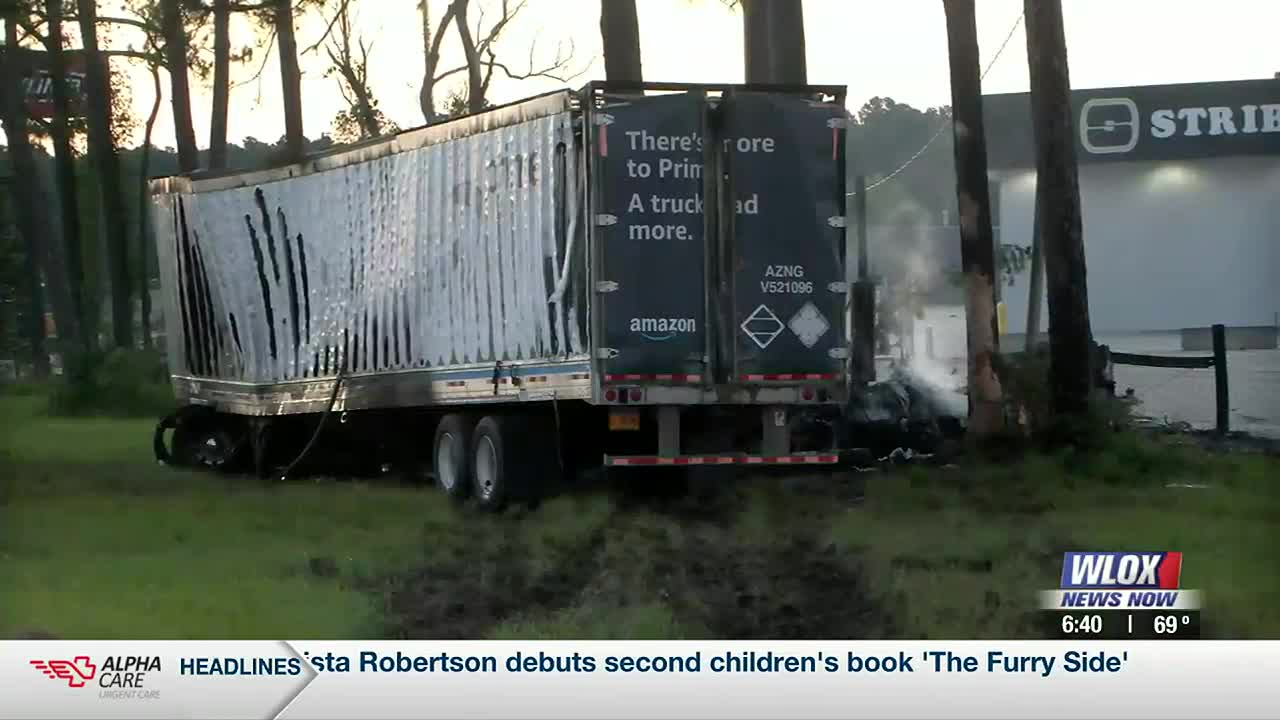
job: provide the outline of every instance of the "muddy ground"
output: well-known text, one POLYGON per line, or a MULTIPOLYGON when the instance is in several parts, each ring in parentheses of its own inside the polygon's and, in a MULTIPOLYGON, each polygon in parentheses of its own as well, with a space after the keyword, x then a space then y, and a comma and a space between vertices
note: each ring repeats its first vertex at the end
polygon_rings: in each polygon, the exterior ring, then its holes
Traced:
POLYGON ((822 538, 825 517, 860 500, 856 475, 841 474, 787 479, 760 477, 727 479, 722 475, 642 482, 633 477, 614 478, 572 500, 594 508, 566 521, 578 526, 545 543, 538 536, 547 518, 518 509, 498 518, 476 518, 484 540, 443 543, 424 565, 404 574, 379 578, 368 590, 381 596, 390 624, 388 636, 399 638, 465 639, 487 637, 512 622, 537 622, 567 612, 601 616, 635 607, 663 608, 683 636, 752 639, 868 638, 891 634, 892 619, 863 592, 857 565, 822 538), (780 522, 749 517, 749 506, 761 501, 760 493, 774 491, 791 495, 788 511, 796 513, 780 522))

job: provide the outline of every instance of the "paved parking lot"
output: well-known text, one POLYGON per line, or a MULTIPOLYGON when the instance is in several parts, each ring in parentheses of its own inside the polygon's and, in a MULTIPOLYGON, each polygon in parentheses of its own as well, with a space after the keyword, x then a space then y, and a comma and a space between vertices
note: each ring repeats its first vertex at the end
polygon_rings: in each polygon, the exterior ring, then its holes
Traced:
MULTIPOLYGON (((1194 370, 1117 366, 1115 372, 1118 394, 1131 387, 1140 402, 1136 412, 1159 421, 1188 423, 1198 429, 1212 429, 1215 424, 1215 383, 1213 369, 1194 370)), ((1228 351, 1229 390, 1231 402, 1231 430, 1280 439, 1280 350, 1228 351)), ((926 327, 932 327, 934 349, 940 360, 919 362, 926 376, 945 386, 953 387, 963 383, 964 332, 964 311, 962 307, 939 306, 927 308, 916 326, 915 351, 922 359, 926 351, 926 327)), ((1205 356, 1209 352, 1182 352, 1180 332, 1152 333, 1099 333, 1096 340, 1119 352, 1179 356, 1205 356)))
MULTIPOLYGON (((1155 419, 1189 423, 1196 428, 1212 428, 1215 423, 1215 390, 1214 371, 1117 366, 1115 370, 1117 392, 1122 393, 1131 386, 1140 401, 1139 412, 1155 419)), ((1231 429, 1280 439, 1280 350, 1228 351, 1227 361, 1231 407, 1231 429)), ((1206 352, 1182 352, 1178 333, 1153 335, 1098 336, 1099 341, 1120 352, 1183 356, 1204 356, 1206 352)))

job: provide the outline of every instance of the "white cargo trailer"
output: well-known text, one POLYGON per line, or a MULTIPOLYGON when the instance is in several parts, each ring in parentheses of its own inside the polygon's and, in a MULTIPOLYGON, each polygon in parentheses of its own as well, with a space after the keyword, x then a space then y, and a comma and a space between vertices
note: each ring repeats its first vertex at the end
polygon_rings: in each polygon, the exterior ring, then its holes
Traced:
POLYGON ((847 391, 844 172, 846 114, 843 88, 592 84, 580 91, 561 91, 311 158, 300 164, 249 173, 172 177, 153 182, 152 197, 171 373, 180 409, 157 429, 157 453, 180 463, 227 466, 247 447, 262 471, 269 430, 299 421, 309 430, 332 413, 377 427, 374 437, 406 436, 448 491, 496 508, 512 495, 511 477, 533 465, 585 459, 610 466, 831 464, 838 459, 830 447, 800 451, 791 442, 795 410, 842 403, 847 391), (692 449, 742 424, 756 428, 748 441, 726 435, 722 447, 692 449), (172 451, 161 437, 174 426, 172 451))

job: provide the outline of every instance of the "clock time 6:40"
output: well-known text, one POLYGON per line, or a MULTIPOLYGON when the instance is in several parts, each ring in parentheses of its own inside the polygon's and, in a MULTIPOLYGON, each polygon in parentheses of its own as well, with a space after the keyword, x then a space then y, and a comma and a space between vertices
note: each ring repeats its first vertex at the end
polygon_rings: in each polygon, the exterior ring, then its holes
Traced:
POLYGON ((1061 630, 1066 635, 1098 635, 1103 632, 1104 624, 1102 616, 1097 614, 1076 616, 1069 614, 1063 614, 1061 618, 1061 630))

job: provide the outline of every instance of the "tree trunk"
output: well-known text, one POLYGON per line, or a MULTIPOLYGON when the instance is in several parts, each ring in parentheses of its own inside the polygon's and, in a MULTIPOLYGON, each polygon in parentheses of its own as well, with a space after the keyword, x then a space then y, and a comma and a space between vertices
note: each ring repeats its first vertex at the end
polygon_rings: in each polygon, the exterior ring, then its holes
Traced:
POLYGON ((643 79, 637 10, 635 0, 601 0, 600 30, 602 39, 606 79, 613 82, 640 83, 643 79))
POLYGON ((1002 391, 993 363, 998 351, 998 322, 995 303, 996 274, 983 117, 979 51, 976 29, 975 0, 944 0, 949 50, 955 166, 961 242, 961 256, 965 279, 968 364, 969 429, 979 437, 991 435, 1003 429, 1002 391))
POLYGON ((1082 418, 1087 414, 1092 383, 1091 366, 1091 335, 1077 163, 1070 96, 1070 83, 1061 4, 1060 0, 1024 0, 1038 188, 1042 189, 1041 228, 1048 304, 1050 347, 1050 385, 1052 406, 1059 419, 1082 418))
POLYGON ((153 129, 162 103, 162 85, 158 68, 151 67, 154 87, 154 98, 152 107, 145 126, 140 173, 139 203, 140 213, 138 226, 139 230, 138 260, 139 266, 139 283, 141 300, 142 342, 144 348, 150 349, 152 345, 150 280, 149 258, 153 251, 148 230, 150 217, 148 206, 149 172, 153 129))
POLYGON ((371 98, 366 86, 357 77, 356 82, 350 84, 356 99, 356 112, 358 121, 366 138, 378 137, 381 133, 381 128, 377 116, 374 111, 371 98))
MULTIPOLYGON (((44 288, 41 283, 41 278, 38 242, 34 237, 34 228, 28 227, 20 231, 24 240, 24 278, 27 294, 26 322, 25 333, 31 351, 32 375, 38 379, 48 378, 51 371, 48 350, 46 346, 45 308, 44 288)), ((12 192, 14 199, 18 199, 19 193, 12 192)), ((10 180, 9 185, 15 184, 10 180)))
POLYGON ((802 0, 741 0, 744 26, 744 54, 745 78, 747 83, 762 83, 802 85, 807 83, 807 67, 802 0))
POLYGON ((181 0, 161 0, 162 23, 165 45, 165 59, 171 82, 171 97, 180 168, 182 173, 191 173, 199 168, 198 153, 192 121, 187 56, 188 40, 183 23, 181 0))
POLYGON ((70 297, 70 313, 73 318, 75 335, 68 338, 67 348, 71 352, 63 356, 67 369, 78 363, 77 353, 82 353, 96 346, 96 340, 89 331, 84 312, 84 283, 82 241, 75 166, 69 127, 70 101, 66 80, 67 70, 66 56, 62 47, 62 0, 46 0, 47 26, 48 37, 46 42, 53 88, 54 111, 50 125, 55 155, 56 175, 63 234, 66 280, 70 297))
POLYGON ((293 5, 292 0, 275 0, 274 18, 279 55, 286 131, 285 135, 287 153, 290 162, 301 162, 305 155, 305 144, 300 83, 301 79, 294 28, 293 5))
POLYGON ((420 108, 426 123, 434 122, 435 117, 434 96, 434 82, 435 68, 438 60, 433 54, 433 49, 429 0, 420 0, 419 8, 421 16, 424 59, 424 72, 423 79, 419 94, 420 108))
POLYGON ((86 56, 86 75, 89 106, 86 110, 90 154, 99 178, 99 195, 106 224, 107 260, 111 292, 112 334, 115 347, 132 348, 134 343, 132 294, 128 261, 128 219, 121 186, 120 165, 111 130, 111 119, 109 70, 105 58, 97 52, 95 0, 77 0, 82 41, 86 56))
MULTIPOLYGON (((56 307, 55 316, 69 312, 69 299, 61 265, 43 257, 52 246, 43 230, 51 226, 44 216, 50 206, 36 177, 35 161, 28 134, 24 95, 19 72, 4 54, 0 54, 5 63, 0 68, 0 121, 6 134, 13 177, 30 179, 24 182, 11 180, 7 183, 15 213, 15 224, 24 241, 24 260, 29 304, 27 333, 32 352, 33 374, 38 378, 48 377, 50 370, 44 321, 44 294, 40 280, 42 263, 49 269, 46 273, 56 307)), ((17 25, 14 5, 6 4, 2 8, 6 48, 17 47, 17 25)))
POLYGON ((449 25, 453 20, 458 7, 451 1, 434 33, 430 21, 428 0, 421 0, 419 7, 421 13, 424 56, 424 73, 419 95, 420 107, 427 123, 435 122, 437 118, 434 100, 434 92, 437 78, 436 73, 439 64, 440 48, 449 25))
POLYGON ((475 113, 483 111, 485 106, 484 87, 482 72, 481 61, 476 44, 468 26, 467 19, 468 0, 455 0, 453 7, 455 11, 454 19, 456 24, 463 49, 468 72, 468 112, 475 113))
POLYGON ((210 127, 209 158, 209 168, 217 170, 225 169, 227 165, 227 138, 230 74, 230 41, 229 32, 230 10, 229 0, 213 0, 214 34, 213 94, 210 127))

